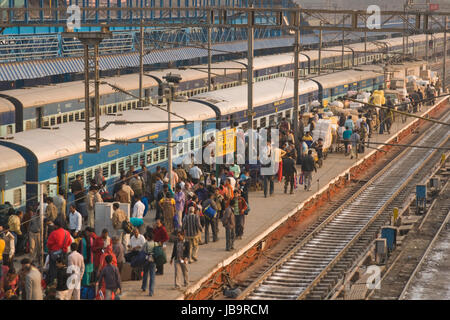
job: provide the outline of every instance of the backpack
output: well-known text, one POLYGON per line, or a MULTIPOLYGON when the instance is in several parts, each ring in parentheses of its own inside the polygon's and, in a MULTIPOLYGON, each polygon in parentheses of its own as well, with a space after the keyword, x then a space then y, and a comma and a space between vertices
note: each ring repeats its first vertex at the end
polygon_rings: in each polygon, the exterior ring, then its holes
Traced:
POLYGON ((123 229, 125 233, 130 234, 131 234, 134 227, 133 226, 130 221, 126 220, 125 219, 122 223, 122 229, 123 229))
POLYGON ((162 265, 167 263, 167 259, 166 254, 162 246, 155 246, 154 249, 153 253, 154 259, 157 265, 162 265))

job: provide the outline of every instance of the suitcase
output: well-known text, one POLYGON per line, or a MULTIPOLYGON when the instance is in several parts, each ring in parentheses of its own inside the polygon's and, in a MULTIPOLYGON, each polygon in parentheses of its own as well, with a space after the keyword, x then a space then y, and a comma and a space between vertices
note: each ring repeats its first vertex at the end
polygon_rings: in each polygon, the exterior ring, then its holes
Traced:
POLYGON ((132 277, 132 268, 130 263, 125 263, 127 262, 123 263, 121 274, 121 280, 124 281, 130 281, 132 277))

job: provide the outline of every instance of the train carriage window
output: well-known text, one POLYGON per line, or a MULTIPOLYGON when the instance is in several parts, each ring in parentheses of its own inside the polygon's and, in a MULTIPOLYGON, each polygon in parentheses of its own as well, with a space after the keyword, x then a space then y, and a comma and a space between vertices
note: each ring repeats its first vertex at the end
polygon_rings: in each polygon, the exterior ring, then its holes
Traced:
POLYGON ((131 110, 132 106, 131 107, 131 103, 128 103, 127 108, 129 110, 131 110))
POLYGON ((88 169, 87 171, 86 169, 86 183, 90 183, 90 182, 92 179, 93 178, 92 169, 88 169))
POLYGON ((73 175, 69 175, 68 178, 68 185, 71 186, 73 182, 74 182, 76 178, 76 174, 71 174, 73 175))
POLYGON ((139 166, 145 165, 145 161, 146 153, 144 152, 140 154, 139 159, 139 166))
POLYGON ((160 160, 162 160, 166 159, 166 149, 164 146, 162 149, 161 147, 159 151, 160 155, 160 160))
POLYGON ((83 111, 81 112, 80 113, 80 119, 84 119, 85 117, 85 112, 83 111))
POLYGON ((131 157, 128 157, 126 160, 126 166, 125 166, 127 170, 131 167, 131 157))
POLYGON ((289 120, 291 117, 291 110, 287 110, 286 113, 286 118, 289 120))
POLYGON ((133 109, 136 108, 136 101, 132 102, 132 107, 133 109))
POLYGON ((67 123, 68 121, 68 116, 69 115, 65 114, 63 116, 63 123, 67 123))
POLYGON ((57 124, 61 124, 62 122, 62 116, 60 115, 56 117, 56 120, 57 124))
POLYGON ((154 150, 153 151, 153 162, 155 163, 159 161, 159 152, 158 148, 154 150))
POLYGON ((279 114, 278 112, 278 122, 282 122, 281 121, 283 117, 283 115, 281 111, 279 114))
POLYGON ((112 110, 113 108, 113 113, 116 113, 117 111, 117 105, 113 105, 113 106, 112 110))
POLYGON ((68 119, 69 122, 73 122, 74 120, 74 114, 72 113, 70 113, 68 119))
POLYGON ((260 127, 262 128, 266 128, 266 117, 262 117, 261 119, 260 117, 260 127))
POLYGON ((194 150, 195 148, 195 144, 194 146, 195 141, 194 138, 191 138, 190 141, 190 150, 194 150))
POLYGON ((104 166, 102 170, 103 176, 106 178, 110 177, 109 176, 109 166, 104 166))
POLYGON ((247 131, 248 127, 248 126, 247 122, 243 123, 242 122, 242 127, 243 131, 247 131))
POLYGON ((275 120, 275 115, 270 115, 269 118, 269 126, 273 124, 274 124, 275 120))
POLYGON ((43 126, 44 126, 48 127, 49 125, 49 119, 50 118, 47 117, 43 118, 43 126))
POLYGON ((123 160, 120 160, 118 163, 118 167, 119 173, 123 171, 124 171, 124 164, 123 160))
POLYGON ((257 120, 254 120, 253 123, 253 129, 255 129, 255 131, 258 127, 257 120))
POLYGON ((118 110, 119 112, 122 111, 122 104, 118 104, 118 110))
POLYGON ((50 120, 50 124, 51 126, 55 125, 56 121, 55 117, 51 117, 50 120))
POLYGON ((19 189, 15 189, 13 195, 13 204, 15 207, 19 207, 21 205, 22 197, 22 191, 19 187, 19 189))
POLYGON ((147 154, 147 165, 150 165, 152 162, 152 151, 149 151, 147 154))
POLYGON ((74 115, 75 122, 76 121, 80 119, 80 115, 79 112, 75 112, 74 115))
POLYGON ((115 162, 113 163, 111 163, 110 170, 111 177, 112 176, 117 174, 117 163, 115 162))
POLYGON ((133 165, 135 168, 136 170, 137 165, 138 167, 139 161, 139 155, 135 155, 134 157, 133 155, 133 165))
POLYGON ((108 113, 112 113, 112 108, 113 107, 109 106, 108 105, 107 110, 108 113))

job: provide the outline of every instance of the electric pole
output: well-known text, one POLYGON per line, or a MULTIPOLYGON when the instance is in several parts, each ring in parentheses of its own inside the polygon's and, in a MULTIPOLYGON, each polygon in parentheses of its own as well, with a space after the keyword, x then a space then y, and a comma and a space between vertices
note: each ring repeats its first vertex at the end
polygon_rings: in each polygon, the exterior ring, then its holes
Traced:
POLYGON ((444 22, 445 29, 444 34, 444 42, 443 47, 444 51, 443 56, 443 71, 442 84, 442 88, 443 92, 446 92, 446 66, 447 48, 447 34, 446 30, 448 23, 448 17, 446 16, 445 15, 444 22))
POLYGON ((142 108, 144 105, 142 101, 143 99, 143 80, 144 66, 143 62, 144 50, 144 29, 142 24, 142 20, 141 18, 140 35, 140 43, 139 50, 140 48, 139 61, 140 65, 139 72, 139 99, 138 106, 142 108))
MULTIPOLYGON (((248 101, 247 114, 248 121, 249 139, 249 150, 248 159, 250 160, 251 150, 253 150, 254 143, 253 134, 251 134, 253 127, 253 69, 254 47, 254 12, 249 10, 247 17, 248 29, 248 52, 247 75, 248 101)), ((253 2, 250 2, 249 8, 253 8, 253 2)))
POLYGON ((212 19, 214 19, 213 13, 212 11, 208 11, 208 25, 207 29, 208 51, 208 91, 210 91, 212 90, 211 85, 212 85, 211 76, 211 66, 212 62, 211 47, 211 40, 212 42, 211 36, 211 32, 212 32, 211 28, 211 24, 213 23, 212 19))
POLYGON ((293 103, 294 101, 293 110, 293 121, 294 133, 296 137, 298 135, 298 131, 299 123, 298 125, 299 117, 299 70, 300 66, 299 65, 300 43, 300 12, 294 12, 293 15, 293 21, 292 23, 295 28, 295 32, 294 55, 294 92, 293 103))
POLYGON ((318 62, 318 75, 322 74, 321 73, 321 66, 322 58, 321 60, 322 48, 322 21, 320 21, 320 27, 321 27, 319 31, 319 45, 318 62))

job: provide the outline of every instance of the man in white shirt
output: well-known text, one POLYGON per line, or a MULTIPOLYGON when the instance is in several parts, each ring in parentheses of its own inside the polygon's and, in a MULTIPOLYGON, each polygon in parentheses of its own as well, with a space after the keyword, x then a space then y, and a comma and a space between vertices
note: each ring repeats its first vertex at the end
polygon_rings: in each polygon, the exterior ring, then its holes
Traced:
POLYGON ((189 171, 189 175, 192 179, 195 185, 196 184, 199 182, 202 172, 200 168, 196 165, 194 165, 189 171))
POLYGON ((130 244, 128 245, 128 249, 132 251, 140 251, 145 243, 146 241, 143 235, 140 234, 138 228, 134 228, 133 231, 133 236, 130 237, 130 244))
POLYGON ((140 196, 136 196, 136 203, 134 204, 132 217, 136 218, 143 219, 144 216, 145 206, 142 202, 140 196))
POLYGON ((68 256, 68 267, 67 272, 73 275, 69 277, 70 282, 68 282, 68 289, 67 298, 74 300, 80 300, 80 295, 81 281, 84 274, 85 266, 83 256, 77 252, 78 246, 74 241, 71 245, 71 252, 68 256))
POLYGON ((81 231, 82 225, 82 218, 81 214, 77 211, 76 210, 75 205, 70 205, 69 212, 69 229, 73 235, 81 231))

